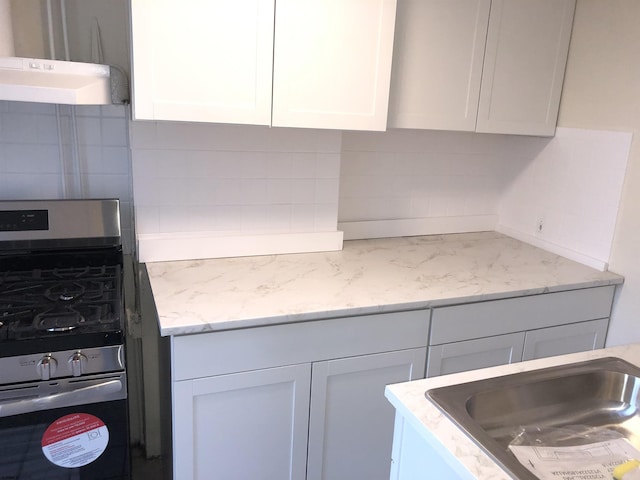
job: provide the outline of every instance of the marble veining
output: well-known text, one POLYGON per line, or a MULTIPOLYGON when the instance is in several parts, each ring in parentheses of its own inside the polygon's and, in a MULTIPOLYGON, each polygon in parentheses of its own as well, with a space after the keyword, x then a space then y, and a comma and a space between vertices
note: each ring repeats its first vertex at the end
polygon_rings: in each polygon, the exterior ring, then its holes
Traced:
POLYGON ((495 232, 345 241, 343 251, 150 263, 146 264, 159 316, 160 330, 163 336, 178 335, 344 316, 406 310, 622 283, 622 277, 610 272, 601 272, 495 232))
POLYGON ((559 356, 442 376, 387 386, 384 394, 404 419, 412 425, 431 446, 435 445, 438 450, 450 456, 450 460, 457 462, 462 478, 485 480, 489 479, 504 480, 513 478, 439 410, 437 406, 425 397, 425 392, 430 389, 445 386, 511 374, 519 372, 611 356, 624 359, 635 365, 640 366, 640 343, 559 356))

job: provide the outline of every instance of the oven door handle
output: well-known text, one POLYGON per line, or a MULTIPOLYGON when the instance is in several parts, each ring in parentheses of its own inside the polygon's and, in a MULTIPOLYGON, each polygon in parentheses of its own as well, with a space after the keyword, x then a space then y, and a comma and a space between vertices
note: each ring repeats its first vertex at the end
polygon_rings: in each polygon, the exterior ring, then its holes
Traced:
POLYGON ((99 402, 117 400, 126 398, 126 390, 123 378, 119 378, 72 390, 39 397, 33 397, 4 403, 0 401, 0 417, 6 417, 38 411, 99 402))

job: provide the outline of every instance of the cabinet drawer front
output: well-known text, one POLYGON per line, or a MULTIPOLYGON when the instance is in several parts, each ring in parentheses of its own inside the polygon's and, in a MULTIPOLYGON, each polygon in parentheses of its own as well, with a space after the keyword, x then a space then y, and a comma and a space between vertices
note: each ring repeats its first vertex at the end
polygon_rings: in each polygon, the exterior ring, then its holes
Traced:
POLYGON ((432 315, 432 327, 429 344, 433 345, 522 331, 542 328, 609 317, 615 286, 600 287, 521 297, 438 308, 434 309, 432 315))
POLYGON ((428 310, 411 311, 340 318, 209 333, 172 337, 173 381, 272 367, 413 348, 426 347, 429 325, 428 310))
POLYGON ((442 375, 512 363, 521 361, 525 336, 524 332, 510 334, 434 346, 429 348, 427 372, 427 377, 442 375))

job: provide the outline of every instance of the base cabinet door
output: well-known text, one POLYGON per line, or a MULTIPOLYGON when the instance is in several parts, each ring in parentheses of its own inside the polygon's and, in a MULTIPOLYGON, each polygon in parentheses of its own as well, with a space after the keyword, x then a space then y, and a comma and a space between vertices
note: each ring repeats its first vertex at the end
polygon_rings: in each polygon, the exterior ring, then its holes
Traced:
POLYGON ((384 385, 424 378, 426 348, 406 350, 319 362, 313 363, 310 417, 307 480, 350 480, 354 479, 383 480, 389 479, 394 419, 394 410, 384 397, 384 385))
POLYGON ((267 480, 278 479, 305 480, 311 367, 310 363, 290 366, 175 382, 173 394, 174 405, 173 418, 174 478, 182 480, 196 479, 255 480, 267 480))
POLYGON ((427 377, 442 375, 512 363, 521 361, 525 336, 524 332, 502 335, 433 346, 429 348, 427 372, 427 377))
POLYGON ((528 360, 597 349, 604 347, 608 325, 608 318, 547 328, 526 332, 523 355, 522 360, 528 360))

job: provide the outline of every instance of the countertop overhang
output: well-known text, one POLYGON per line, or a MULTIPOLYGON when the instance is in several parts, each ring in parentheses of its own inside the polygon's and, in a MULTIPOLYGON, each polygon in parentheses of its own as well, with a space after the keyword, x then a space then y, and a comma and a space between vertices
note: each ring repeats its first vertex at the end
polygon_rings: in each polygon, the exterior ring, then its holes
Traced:
POLYGON ((180 335, 348 316, 407 310, 618 284, 624 279, 615 273, 599 271, 495 232, 476 233, 345 241, 343 251, 150 263, 146 265, 159 319, 160 332, 162 336, 180 335))

